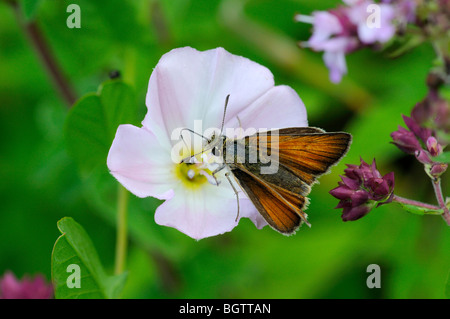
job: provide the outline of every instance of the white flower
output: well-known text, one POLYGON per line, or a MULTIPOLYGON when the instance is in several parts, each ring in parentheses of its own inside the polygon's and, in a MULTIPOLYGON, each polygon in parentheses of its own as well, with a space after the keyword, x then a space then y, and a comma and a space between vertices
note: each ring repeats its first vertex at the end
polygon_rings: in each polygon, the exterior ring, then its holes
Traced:
MULTIPOLYGON (((231 230, 238 224, 236 195, 224 175, 226 168, 215 175, 220 184, 213 186, 211 171, 205 163, 179 163, 183 156, 174 161, 172 150, 181 141, 172 139, 179 136, 180 128, 194 129, 199 120, 204 129, 221 127, 225 98, 230 95, 226 115, 224 128, 277 128, 307 126, 306 111, 303 103, 295 91, 287 86, 274 86, 273 76, 268 69, 245 58, 231 54, 221 48, 201 52, 189 47, 173 49, 162 57, 155 68, 150 78, 146 100, 148 111, 140 128, 130 125, 119 126, 108 156, 107 164, 113 176, 132 193, 140 197, 151 196, 166 201, 155 211, 155 220, 158 224, 173 227, 195 239, 199 239, 224 233, 231 230)), ((261 228, 267 224, 248 198, 240 191, 240 217, 250 218, 257 227, 261 228)), ((203 135, 205 131, 194 131, 203 135)))

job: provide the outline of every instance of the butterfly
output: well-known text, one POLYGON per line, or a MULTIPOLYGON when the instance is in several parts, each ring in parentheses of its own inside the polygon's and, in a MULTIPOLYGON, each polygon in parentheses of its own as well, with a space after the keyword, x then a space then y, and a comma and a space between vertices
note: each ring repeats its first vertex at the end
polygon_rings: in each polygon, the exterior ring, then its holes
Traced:
MULTIPOLYGON (((351 143, 352 137, 348 132, 326 132, 320 128, 308 127, 293 127, 261 132, 241 138, 233 139, 221 134, 214 135, 209 139, 205 149, 211 149, 211 153, 215 156, 221 157, 223 164, 212 172, 213 176, 227 166, 229 171, 225 174, 234 190, 237 198, 239 216, 239 199, 238 192, 231 181, 231 175, 269 225, 278 232, 287 235, 293 234, 300 227, 303 222, 309 225, 305 211, 309 202, 307 196, 319 177, 329 171, 330 167, 338 163, 347 152, 351 143)), ((229 97, 227 96, 222 124, 222 131, 229 97)))

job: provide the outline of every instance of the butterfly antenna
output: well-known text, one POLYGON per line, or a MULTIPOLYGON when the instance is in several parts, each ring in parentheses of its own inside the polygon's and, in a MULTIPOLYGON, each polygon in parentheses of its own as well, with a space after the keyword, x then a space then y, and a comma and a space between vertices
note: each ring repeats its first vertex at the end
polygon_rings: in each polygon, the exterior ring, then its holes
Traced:
POLYGON ((223 117, 221 127, 221 134, 219 135, 222 135, 223 131, 224 125, 226 114, 228 104, 230 95, 229 93, 226 97, 225 101, 223 117))

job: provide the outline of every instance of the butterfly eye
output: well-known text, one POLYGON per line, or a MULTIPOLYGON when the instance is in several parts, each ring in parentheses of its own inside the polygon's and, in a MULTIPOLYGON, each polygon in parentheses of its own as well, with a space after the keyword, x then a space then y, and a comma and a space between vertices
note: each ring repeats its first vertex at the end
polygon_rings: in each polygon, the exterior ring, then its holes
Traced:
POLYGON ((211 152, 213 152, 211 153, 215 156, 220 156, 221 154, 220 150, 216 147, 214 147, 211 152))

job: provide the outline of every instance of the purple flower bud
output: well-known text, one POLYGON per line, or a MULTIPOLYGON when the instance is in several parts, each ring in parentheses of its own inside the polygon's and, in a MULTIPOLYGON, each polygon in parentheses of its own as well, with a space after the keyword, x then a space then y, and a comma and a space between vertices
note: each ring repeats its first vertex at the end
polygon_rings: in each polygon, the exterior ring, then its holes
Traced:
POLYGON ((394 141, 393 142, 399 149, 408 154, 413 154, 418 150, 422 148, 414 133, 411 132, 400 126, 399 127, 398 131, 391 132, 391 136, 394 141))
POLYGON ((369 199, 369 195, 367 191, 361 189, 354 192, 353 193, 350 198, 351 201, 353 206, 359 206, 365 204, 369 199))
POLYGON ((360 218, 367 214, 373 207, 392 201, 394 186, 394 172, 386 174, 383 178, 377 169, 375 159, 370 166, 362 158, 360 166, 347 164, 347 169, 344 170, 345 175, 341 176, 342 182, 337 183, 339 186, 329 192, 331 195, 340 200, 336 208, 343 208, 342 218, 344 221, 351 220, 355 220, 360 218))
POLYGON ((343 207, 343 213, 341 217, 343 221, 354 221, 363 217, 370 212, 371 208, 369 205, 359 205, 361 206, 351 207, 343 207))
POLYGON ((394 176, 394 172, 390 172, 385 175, 382 179, 376 179, 374 184, 372 187, 373 192, 372 195, 372 199, 379 202, 378 203, 377 207, 383 204, 389 203, 392 201, 394 193, 393 192, 395 184, 394 176))
POLYGON ((447 170, 448 166, 448 164, 442 163, 435 163, 431 165, 431 166, 429 174, 434 178, 438 178, 447 170))
POLYGON ((352 178, 347 176, 342 176, 342 181, 344 185, 353 190, 356 190, 360 188, 361 182, 360 178, 357 175, 356 178, 352 178))
POLYGON ((423 143, 427 143, 426 142, 431 135, 432 133, 431 129, 422 127, 412 118, 407 116, 403 115, 403 118, 405 123, 411 132, 413 132, 416 137, 421 139, 423 143))
POLYGON ((430 90, 425 98, 420 102, 416 104, 411 113, 411 117, 420 125, 429 125, 436 130, 441 130, 448 133, 450 126, 450 108, 447 100, 442 98, 439 94, 438 90, 434 88, 430 88, 430 90))
POLYGON ((425 165, 429 165, 433 163, 433 162, 431 159, 430 155, 427 151, 423 150, 419 150, 415 152, 416 159, 420 162, 425 165))
POLYGON ((0 299, 51 299, 53 296, 53 288, 51 284, 47 284, 43 276, 38 275, 33 278, 25 277, 21 280, 16 279, 16 278, 12 272, 6 272, 4 276, 0 280, 0 299))
POLYGON ((341 183, 340 182, 340 186, 330 191, 330 194, 336 198, 342 200, 344 200, 351 197, 354 192, 355 191, 346 186, 341 183))

